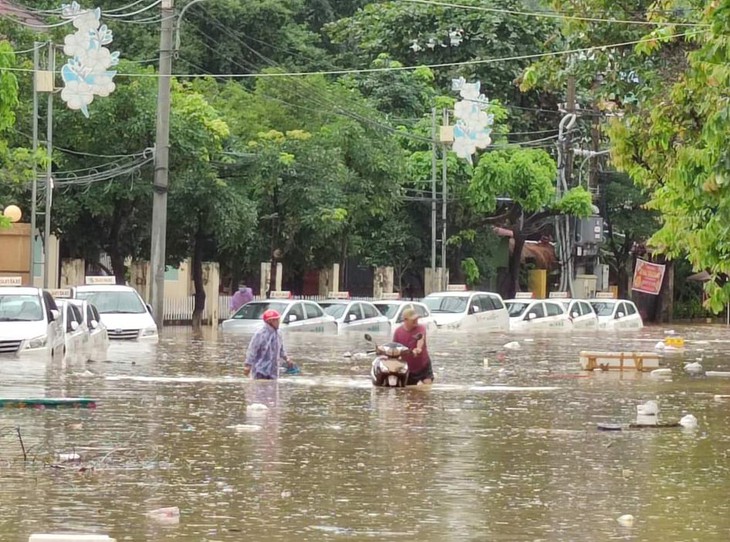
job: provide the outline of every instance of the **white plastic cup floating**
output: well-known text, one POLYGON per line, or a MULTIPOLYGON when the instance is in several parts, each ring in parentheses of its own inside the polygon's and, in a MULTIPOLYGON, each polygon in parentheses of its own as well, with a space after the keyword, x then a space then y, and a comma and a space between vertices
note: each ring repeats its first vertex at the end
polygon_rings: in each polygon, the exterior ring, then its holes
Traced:
POLYGON ((483 366, 486 370, 487 369, 489 368, 489 360, 486 356, 483 360, 483 366))
POLYGON ((697 418, 691 414, 687 414, 680 419, 679 423, 683 428, 688 429, 696 429, 698 425, 697 418))
POLYGON ((616 519, 620 526, 627 527, 632 527, 635 519, 633 515, 629 514, 625 514, 616 519))

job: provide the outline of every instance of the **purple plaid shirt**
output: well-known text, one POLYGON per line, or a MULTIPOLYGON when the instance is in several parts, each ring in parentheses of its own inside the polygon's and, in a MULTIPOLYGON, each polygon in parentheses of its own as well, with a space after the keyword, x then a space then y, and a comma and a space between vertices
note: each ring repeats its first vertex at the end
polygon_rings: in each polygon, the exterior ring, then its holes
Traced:
POLYGON ((279 374, 278 370, 279 360, 287 357, 286 351, 284 347, 283 340, 280 332, 267 323, 254 334, 250 342, 246 354, 245 365, 251 366, 251 374, 254 379, 258 377, 277 379, 279 374))

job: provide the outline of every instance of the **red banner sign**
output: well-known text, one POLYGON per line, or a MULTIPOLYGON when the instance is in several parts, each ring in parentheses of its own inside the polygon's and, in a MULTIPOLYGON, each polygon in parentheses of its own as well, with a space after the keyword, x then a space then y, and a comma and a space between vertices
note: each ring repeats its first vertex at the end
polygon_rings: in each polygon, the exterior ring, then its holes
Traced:
POLYGON ((660 292, 665 271, 665 265, 653 263, 637 258, 633 280, 633 285, 632 289, 641 292, 654 295, 658 295, 660 292))

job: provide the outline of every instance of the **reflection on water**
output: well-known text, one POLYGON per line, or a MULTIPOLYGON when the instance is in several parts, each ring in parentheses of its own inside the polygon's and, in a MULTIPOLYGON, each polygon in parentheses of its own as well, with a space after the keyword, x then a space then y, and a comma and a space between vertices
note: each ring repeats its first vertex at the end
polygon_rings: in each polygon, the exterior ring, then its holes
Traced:
POLYGON ((699 359, 706 370, 730 370, 726 328, 675 328, 687 341, 686 351, 665 357, 672 379, 657 379, 645 374, 583 374, 578 371, 579 350, 651 350, 664 334, 657 328, 626 336, 588 334, 559 336, 442 334, 431 337, 437 385, 405 390, 371 388, 368 378, 369 361, 343 357, 344 352, 364 352, 369 346, 357 335, 335 337, 287 336, 287 348, 303 368, 303 376, 287 377, 279 383, 251 381, 242 377, 242 361, 248 337, 206 331, 201 335, 182 328, 167 329, 158 345, 113 344, 107 362, 82 366, 0 364, 0 395, 88 396, 100 400, 97 410, 0 410, 1 540, 24 540, 33 532, 85 531, 107 533, 119 539, 194 541, 374 539, 554 541, 659 540, 726 541, 730 532, 728 404, 713 399, 715 394, 730 394, 730 379, 698 378, 683 374, 683 363, 699 359), (688 411, 699 419, 698 430, 660 429, 599 432, 597 423, 631 423, 638 402, 658 400, 661 420, 675 421, 688 411), (148 511, 167 505, 181 508, 180 524, 166 527, 145 516, 148 511), (82 462, 60 465, 56 454, 76 451, 82 462), (625 513, 637 517, 633 528, 621 527, 615 520, 625 513), (25 465, 15 428, 20 427, 29 458, 25 465), (516 339, 522 348, 501 353, 503 344, 516 339))

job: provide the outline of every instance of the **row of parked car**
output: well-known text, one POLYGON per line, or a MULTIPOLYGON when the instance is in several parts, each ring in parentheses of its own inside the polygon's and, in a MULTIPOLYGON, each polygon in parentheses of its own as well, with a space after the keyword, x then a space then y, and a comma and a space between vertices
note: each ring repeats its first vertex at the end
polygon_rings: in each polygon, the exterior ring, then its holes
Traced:
MULTIPOLYGON (((3 277, 1 282, 9 285, 0 287, 0 355, 60 359, 76 362, 106 360, 110 340, 158 341, 158 332, 149 306, 144 303, 138 293, 131 287, 109 284, 91 284, 73 287, 65 290, 45 290, 40 288, 20 286, 20 279, 3 277)), ((106 282, 110 282, 114 279, 110 276, 106 282)))
POLYGON ((627 300, 605 299, 513 299, 505 301, 496 293, 473 291, 450 291, 431 294, 419 301, 405 300, 384 300, 371 302, 362 300, 336 299, 317 302, 291 299, 269 299, 249 302, 221 324, 223 329, 253 332, 262 325, 261 317, 266 310, 273 309, 282 314, 281 329, 325 333, 339 333, 348 331, 386 333, 391 331, 402 322, 404 310, 413 308, 420 315, 420 323, 432 331, 436 329, 455 329, 491 332, 508 331, 595 329, 618 330, 640 329, 644 325, 635 304, 627 300))

